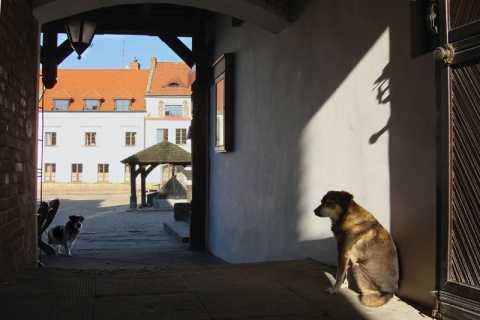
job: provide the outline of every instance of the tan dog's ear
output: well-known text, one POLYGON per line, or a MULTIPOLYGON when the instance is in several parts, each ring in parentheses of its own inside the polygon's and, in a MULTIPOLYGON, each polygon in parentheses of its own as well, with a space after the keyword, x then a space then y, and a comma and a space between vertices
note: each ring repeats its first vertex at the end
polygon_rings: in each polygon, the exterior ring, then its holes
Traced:
POLYGON ((340 191, 340 198, 341 200, 339 204, 340 204, 344 212, 345 212, 349 209, 348 208, 354 197, 353 195, 348 192, 344 191, 340 191))

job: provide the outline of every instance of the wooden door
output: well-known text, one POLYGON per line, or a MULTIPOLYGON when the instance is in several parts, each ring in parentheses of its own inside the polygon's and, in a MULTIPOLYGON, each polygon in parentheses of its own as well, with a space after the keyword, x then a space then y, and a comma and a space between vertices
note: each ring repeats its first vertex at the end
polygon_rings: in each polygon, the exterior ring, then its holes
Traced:
POLYGON ((438 47, 435 51, 437 63, 438 147, 438 218, 439 241, 436 304, 436 317, 443 319, 480 319, 480 313, 480 0, 438 0, 438 47))

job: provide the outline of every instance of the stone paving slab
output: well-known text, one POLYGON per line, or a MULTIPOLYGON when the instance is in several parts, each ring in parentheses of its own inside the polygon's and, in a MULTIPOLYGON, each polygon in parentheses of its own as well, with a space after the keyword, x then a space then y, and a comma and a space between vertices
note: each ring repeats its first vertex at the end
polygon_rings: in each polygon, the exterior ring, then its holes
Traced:
POLYGON ((355 292, 345 289, 335 295, 326 294, 323 290, 333 282, 333 268, 310 259, 301 260, 231 265, 226 264, 195 267, 165 267, 161 268, 84 270, 45 268, 19 271, 7 278, 0 279, 0 307, 3 319, 196 319, 362 319, 384 320, 425 319, 431 318, 418 308, 408 304, 395 297, 385 306, 378 308, 369 308, 361 305, 355 292))
POLYGON ((82 214, 86 219, 79 237, 72 250, 73 256, 39 256, 46 267, 30 270, 22 270, 7 278, 0 279, 0 319, 116 319, 270 319, 306 320, 311 319, 365 319, 380 320, 429 319, 430 311, 395 297, 385 306, 373 309, 361 305, 357 294, 350 290, 343 290, 334 296, 323 292, 334 282, 335 268, 310 259, 229 265, 206 251, 190 251, 187 243, 183 244, 163 230, 164 223, 172 220, 173 212, 146 211, 127 212, 129 196, 120 194, 109 195, 89 194, 85 195, 58 195, 61 205, 53 224, 65 222, 70 214, 82 214))

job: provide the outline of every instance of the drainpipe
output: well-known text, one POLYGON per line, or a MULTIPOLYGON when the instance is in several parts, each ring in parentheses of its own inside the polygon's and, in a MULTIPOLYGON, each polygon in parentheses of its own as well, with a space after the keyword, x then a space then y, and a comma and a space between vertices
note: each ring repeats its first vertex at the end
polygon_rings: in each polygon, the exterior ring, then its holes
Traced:
POLYGON ((146 147, 146 120, 148 116, 149 118, 150 113, 148 113, 144 118, 144 125, 143 129, 144 139, 144 144, 143 148, 145 151, 146 147))

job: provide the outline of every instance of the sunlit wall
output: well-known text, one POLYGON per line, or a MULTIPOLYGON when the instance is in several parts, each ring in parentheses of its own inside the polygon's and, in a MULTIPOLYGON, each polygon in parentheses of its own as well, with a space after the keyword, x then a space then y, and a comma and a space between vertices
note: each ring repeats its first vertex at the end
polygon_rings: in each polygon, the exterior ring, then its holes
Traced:
POLYGON ((328 219, 315 218, 313 211, 327 191, 337 189, 351 191, 357 202, 372 212, 392 234, 399 249, 402 270, 401 295, 427 304, 431 303, 429 291, 434 289, 435 267, 435 139, 434 66, 431 58, 424 56, 414 59, 410 57, 409 1, 363 1, 302 1, 295 22, 276 36, 247 22, 240 27, 232 27, 230 17, 217 16, 215 58, 227 52, 235 53, 235 106, 234 152, 215 154, 211 146, 210 175, 209 249, 220 258, 233 263, 272 260, 284 260, 310 257, 328 263, 336 264, 336 250, 328 219))

